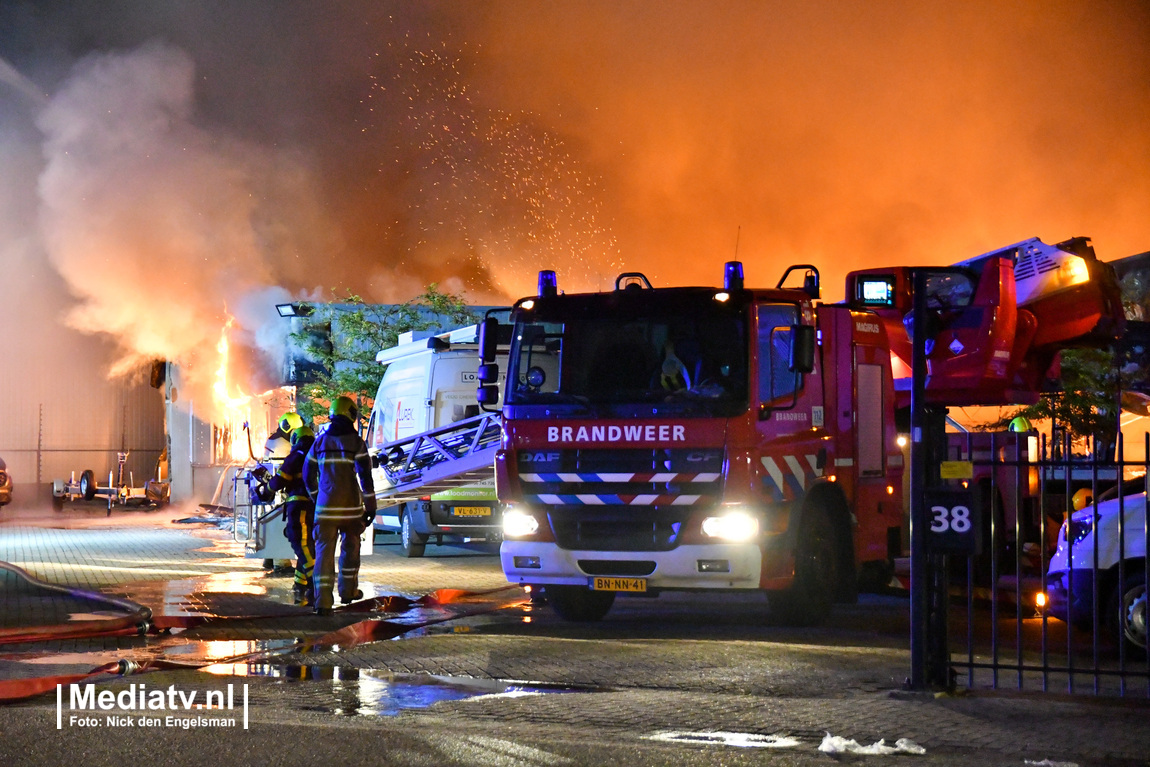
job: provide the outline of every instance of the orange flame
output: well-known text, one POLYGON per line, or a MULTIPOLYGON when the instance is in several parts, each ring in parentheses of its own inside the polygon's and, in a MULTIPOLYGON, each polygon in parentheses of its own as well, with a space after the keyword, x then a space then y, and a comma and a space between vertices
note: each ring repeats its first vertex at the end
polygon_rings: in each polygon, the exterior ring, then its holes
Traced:
POLYGON ((266 439, 266 429, 259 423, 252 423, 251 413, 253 396, 241 393, 234 394, 229 393, 228 375, 229 353, 228 333, 235 319, 230 317, 221 332, 216 348, 219 356, 219 361, 213 386, 213 397, 218 420, 214 425, 213 434, 216 462, 244 462, 250 458, 247 437, 242 426, 247 422, 250 428, 261 431, 259 435, 253 434, 251 438, 254 446, 266 439))

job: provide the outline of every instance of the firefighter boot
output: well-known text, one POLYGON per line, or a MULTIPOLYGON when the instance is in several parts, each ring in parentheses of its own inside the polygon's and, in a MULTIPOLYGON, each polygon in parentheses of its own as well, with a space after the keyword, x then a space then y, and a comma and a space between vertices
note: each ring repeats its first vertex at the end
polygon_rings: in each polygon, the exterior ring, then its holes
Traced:
POLYGON ((357 589, 352 595, 340 595, 340 600, 342 604, 349 604, 355 601, 363 598, 363 590, 357 589))
POLYGON ((293 601, 296 606, 312 606, 314 602, 310 585, 297 583, 293 585, 293 601))

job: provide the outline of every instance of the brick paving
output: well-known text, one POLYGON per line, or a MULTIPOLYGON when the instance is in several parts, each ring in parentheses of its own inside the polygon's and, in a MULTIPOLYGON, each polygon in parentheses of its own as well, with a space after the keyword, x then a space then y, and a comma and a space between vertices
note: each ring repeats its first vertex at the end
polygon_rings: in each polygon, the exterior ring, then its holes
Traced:
MULTIPOLYGON (((275 717, 377 712, 389 686, 403 679, 513 680, 580 690, 566 694, 468 697, 404 711, 396 719, 412 729, 426 726, 566 728, 622 740, 672 730, 790 734, 815 745, 826 731, 864 743, 910 737, 929 750, 965 762, 1021 764, 1023 759, 1114 765, 1145 764, 1150 743, 1150 708, 1145 701, 1035 694, 981 693, 940 697, 899 692, 910 659, 893 632, 868 629, 871 616, 884 613, 865 603, 840 613, 859 627, 829 647, 817 629, 791 630, 763 625, 753 599, 719 604, 710 597, 684 596, 668 609, 648 600, 620 600, 606 622, 593 626, 566 624, 508 591, 414 615, 456 619, 410 632, 401 639, 319 652, 279 654, 258 661, 216 666, 220 678, 192 672, 157 672, 150 683, 218 688, 223 680, 250 683, 253 707, 275 717), (466 618, 474 608, 497 608, 500 601, 512 606, 466 618)), ((155 654, 188 658, 226 658, 257 649, 280 650, 365 616, 344 615, 322 620, 287 604, 291 578, 266 574, 218 529, 137 526, 71 530, 0 524, 0 557, 48 581, 124 595, 171 613, 233 616, 172 637, 81 640, 0 648, 0 676, 30 675, 28 659, 38 655, 41 674, 74 666, 92 658, 155 654)), ((381 539, 361 570, 368 596, 399 593, 413 598, 438 588, 496 589, 507 585, 490 550, 429 547, 426 559, 403 559, 390 539, 381 539)), ((86 608, 5 578, 0 608, 28 623, 67 617, 86 608)), ((112 680, 105 685, 115 690, 129 681, 112 680)))

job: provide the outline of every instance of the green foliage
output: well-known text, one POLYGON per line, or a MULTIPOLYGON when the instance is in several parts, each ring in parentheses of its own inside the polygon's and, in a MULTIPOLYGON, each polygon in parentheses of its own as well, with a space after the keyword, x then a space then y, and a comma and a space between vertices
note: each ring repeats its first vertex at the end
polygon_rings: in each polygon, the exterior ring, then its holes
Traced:
POLYGON ((305 320, 301 329, 291 335, 292 341, 323 367, 314 382, 300 386, 297 395, 297 410, 308 423, 326 420, 329 403, 337 396, 347 395, 356 400, 363 415, 369 414, 384 368, 374 360, 379 350, 396 345, 400 332, 459 327, 479 322, 477 315, 467 307, 461 296, 441 291, 433 282, 424 293, 400 305, 368 305, 357 295, 348 292, 336 303, 311 305, 313 313, 305 320))
POLYGON ((1092 436, 1104 441, 1111 441, 1117 432, 1117 401, 1120 383, 1127 384, 1115 364, 1113 350, 1108 349, 1072 349, 1061 352, 1061 369, 1062 391, 1042 395, 1038 403, 1007 414, 995 427, 1004 429, 1014 417, 1021 415, 1031 420, 1051 419, 1070 432, 1073 440, 1092 436))

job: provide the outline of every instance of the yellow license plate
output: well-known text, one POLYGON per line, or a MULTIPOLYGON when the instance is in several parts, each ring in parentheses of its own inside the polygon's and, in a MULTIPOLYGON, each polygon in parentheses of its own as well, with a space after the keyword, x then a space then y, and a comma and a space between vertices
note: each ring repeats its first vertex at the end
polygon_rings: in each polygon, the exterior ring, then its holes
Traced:
POLYGON ((592 583, 592 590, 627 592, 646 592, 647 588, 647 582, 645 578, 598 577, 594 577, 592 583))
POLYGON ((465 506, 458 506, 453 509, 454 516, 478 517, 483 516, 491 516, 491 511, 490 507, 465 506))

